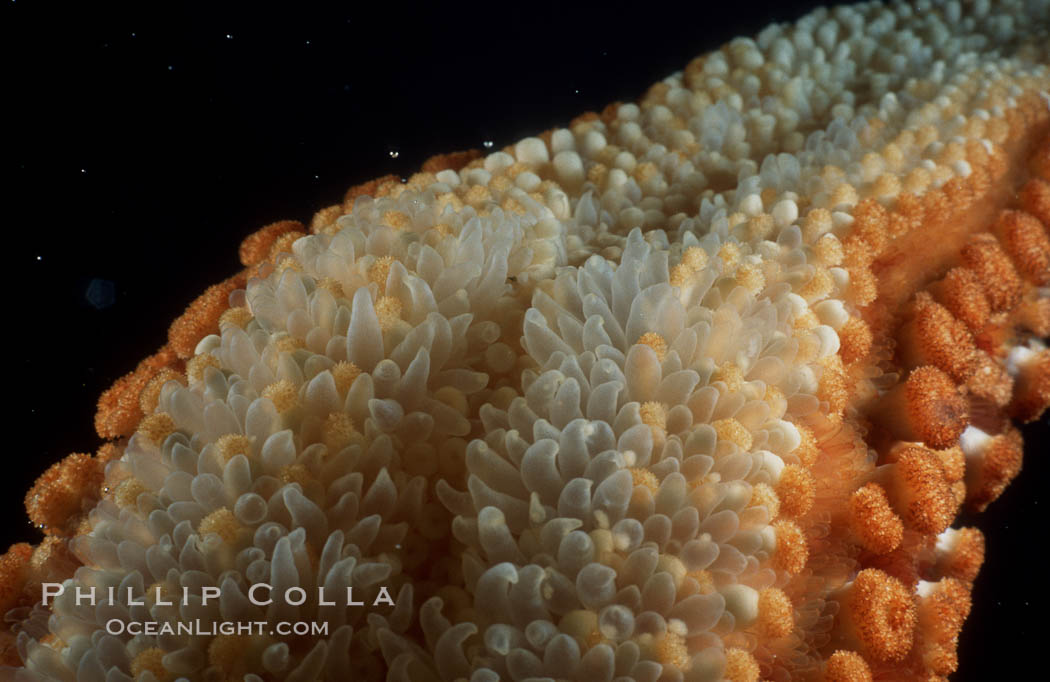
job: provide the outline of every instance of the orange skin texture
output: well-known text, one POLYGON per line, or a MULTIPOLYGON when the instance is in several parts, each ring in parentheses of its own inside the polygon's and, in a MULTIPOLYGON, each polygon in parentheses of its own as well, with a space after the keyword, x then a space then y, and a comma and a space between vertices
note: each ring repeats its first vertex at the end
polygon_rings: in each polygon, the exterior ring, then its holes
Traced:
POLYGON ((959 436, 969 423, 969 414, 967 402, 949 375, 934 366, 924 365, 910 372, 904 383, 899 385, 876 420, 898 437, 922 441, 934 448, 946 448, 955 444, 959 436))
POLYGON ((469 163, 482 157, 481 150, 471 149, 432 157, 422 164, 422 171, 435 174, 444 170, 458 171, 469 163))
POLYGON ((988 447, 977 470, 973 472, 967 486, 968 492, 967 501, 975 510, 982 511, 1001 494, 1010 481, 1017 476, 1021 469, 1023 456, 1023 444, 1020 433, 1015 429, 1011 429, 1005 434, 996 436, 988 447))
POLYGON ((31 521, 46 533, 68 535, 74 530, 76 522, 84 510, 84 506, 97 500, 97 493, 102 483, 105 461, 80 453, 73 453, 50 467, 36 482, 25 497, 25 505, 31 521))
POLYGON ((1026 422, 1037 420, 1042 416, 1050 400, 1050 351, 1044 350, 1039 355, 1022 373, 1018 380, 1013 402, 1010 406, 1010 412, 1017 419, 1026 422))
MULTIPOLYGON (((18 607, 29 607, 40 601, 42 582, 59 582, 71 577, 79 563, 71 554, 64 538, 52 535, 47 537, 35 547, 26 543, 18 543, 11 546, 6 553, 0 556, 0 608, 5 612, 18 607)), ((6 628, 0 631, 0 665, 21 665, 21 660, 16 647, 16 639, 13 633, 6 628)))
POLYGON ((978 528, 964 528, 959 530, 960 536, 956 542, 952 552, 941 558, 938 572, 942 575, 970 583, 975 580, 984 561, 985 549, 985 538, 978 528))
POLYGON ((286 220, 272 223, 251 234, 242 241, 239 250, 239 257, 242 264, 246 267, 256 265, 266 259, 275 241, 280 237, 289 233, 305 233, 305 228, 300 222, 292 220, 286 220))
POLYGON ((1050 137, 1048 137, 1039 144, 1029 160, 1029 168, 1033 176, 1040 178, 1046 181, 1050 181, 1050 137))
POLYGON ((954 517, 958 507, 949 487, 943 464, 933 452, 919 446, 906 446, 895 464, 894 476, 899 493, 899 511, 907 526, 924 533, 937 534, 944 530, 954 517))
POLYGON ((1009 310, 1020 300, 1021 290, 1021 283, 1017 273, 1012 264, 1009 257, 992 235, 982 234, 974 237, 963 249, 961 254, 963 264, 975 272, 980 280, 993 311, 1009 310))
POLYGON ((848 612, 854 629, 853 635, 866 653, 880 661, 900 661, 911 650, 916 618, 915 609, 911 593, 902 582, 878 569, 866 569, 858 574, 847 594, 841 601, 848 612))
POLYGON ((923 361, 933 365, 946 372, 956 381, 965 381, 976 369, 977 349, 972 336, 964 324, 953 317, 948 309, 933 301, 931 296, 924 291, 916 296, 911 330, 913 338, 909 340, 918 347, 916 351, 923 361))
POLYGON ((99 399, 95 420, 95 428, 101 438, 114 439, 130 435, 143 415, 140 404, 140 395, 149 382, 163 370, 169 369, 177 372, 181 370, 182 362, 175 352, 165 345, 155 354, 141 361, 135 370, 115 382, 113 386, 105 391, 99 399))
POLYGON ((936 288, 937 298, 954 316, 968 326, 971 331, 977 331, 983 329, 991 313, 991 307, 976 275, 970 270, 958 266, 947 272, 936 288))
MULTIPOLYGON (((5 613, 19 604, 29 573, 29 562, 33 552, 32 546, 27 543, 18 543, 11 546, 6 553, 0 556, 0 607, 5 613)), ((17 650, 15 637, 9 630, 0 631, 0 664, 9 665, 19 665, 21 660, 17 650)))
POLYGON ((873 682, 872 673, 864 658, 854 651, 840 650, 833 653, 825 665, 822 678, 823 682, 873 682))
POLYGON ((888 553, 898 547, 903 536, 903 524, 899 516, 895 513, 890 505, 884 490, 877 483, 870 483, 855 491, 850 499, 849 508, 851 527, 865 549, 878 554, 888 553))
POLYGON ((971 587, 968 583, 951 578, 944 578, 936 584, 931 594, 920 600, 918 608, 919 634, 918 654, 923 658, 927 666, 935 673, 947 675, 955 671, 958 666, 956 652, 958 636, 971 608, 971 587))
POLYGON ((218 320, 222 313, 229 308, 229 295, 234 291, 244 287, 247 281, 246 275, 242 272, 208 289, 189 305, 186 311, 172 323, 168 334, 169 342, 168 347, 183 361, 191 357, 198 342, 209 334, 219 333, 218 320))
POLYGON ((1021 190, 1019 197, 1022 208, 1037 218, 1045 225, 1050 225, 1050 178, 1032 178, 1021 190))
POLYGON ((1043 286, 1050 282, 1050 240, 1041 221, 1033 215, 1020 211, 1003 211, 1000 215, 995 228, 1006 250, 1010 255, 1022 275, 1034 284, 1043 286))
POLYGON ((858 317, 853 317, 839 330, 840 344, 841 342, 840 354, 844 363, 849 364, 861 362, 867 358, 872 350, 873 336, 870 328, 864 320, 858 317))

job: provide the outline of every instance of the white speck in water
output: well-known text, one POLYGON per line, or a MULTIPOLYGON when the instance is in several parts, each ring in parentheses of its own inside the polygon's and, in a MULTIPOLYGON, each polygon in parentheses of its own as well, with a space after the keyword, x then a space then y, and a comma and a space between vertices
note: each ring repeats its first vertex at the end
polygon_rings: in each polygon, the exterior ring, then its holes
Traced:
POLYGON ((232 40, 233 38, 232 34, 226 34, 225 36, 227 40, 232 40))
POLYGON ((485 148, 488 149, 492 148, 494 146, 494 142, 491 140, 487 140, 482 143, 485 148))
POLYGON ((390 150, 389 153, 390 158, 395 159, 399 157, 399 151, 395 150, 390 150))

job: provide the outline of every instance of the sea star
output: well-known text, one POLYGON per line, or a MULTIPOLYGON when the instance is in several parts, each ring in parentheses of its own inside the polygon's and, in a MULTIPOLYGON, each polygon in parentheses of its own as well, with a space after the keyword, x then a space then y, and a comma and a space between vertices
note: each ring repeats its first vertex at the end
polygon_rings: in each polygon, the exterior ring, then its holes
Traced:
POLYGON ((387 176, 358 187, 310 221, 269 224, 241 244, 243 271, 203 293, 172 326, 168 344, 102 396, 95 427, 109 443, 94 456, 74 454, 47 470, 26 498, 30 517, 49 532, 38 548, 16 544, 0 561, 0 605, 16 617, 4 641, 15 679, 345 679, 478 680, 551 678, 591 680, 939 680, 956 669, 955 650, 984 548, 980 532, 951 526, 961 505, 985 508, 1020 469, 1022 443, 1010 419, 1035 419, 1050 401, 1050 236, 1050 77, 1046 4, 870 4, 823 10, 704 55, 652 88, 637 104, 616 104, 494 153, 464 152, 434 158, 406 182, 387 176), (324 636, 109 634, 107 624, 199 621, 316 621, 331 626, 324 636), (382 586, 396 596, 396 606, 367 609, 319 603, 318 586, 373 604, 382 586), (114 600, 77 604, 73 587, 117 588, 114 600), (38 604, 43 583, 65 579, 67 589, 49 607, 38 604), (246 597, 260 582, 274 586, 274 603, 259 606, 246 597), (312 593, 301 605, 282 594, 291 586, 312 593))

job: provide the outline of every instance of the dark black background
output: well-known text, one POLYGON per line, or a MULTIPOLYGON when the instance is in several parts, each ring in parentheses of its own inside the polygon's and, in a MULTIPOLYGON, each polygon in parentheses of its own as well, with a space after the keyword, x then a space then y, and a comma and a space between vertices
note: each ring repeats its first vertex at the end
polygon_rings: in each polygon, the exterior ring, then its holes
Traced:
MULTIPOLYGON (((119 8, 4 0, 0 6, 3 136, 2 233, 3 365, 5 436, 0 454, 0 545, 40 537, 26 520, 21 498, 39 472, 70 451, 93 451, 99 443, 91 425, 97 395, 165 341, 167 325, 199 291, 238 270, 237 245, 243 236, 277 218, 307 221, 315 210, 339 201, 345 188, 385 173, 411 174, 429 155, 495 143, 497 148, 618 100, 634 100, 652 83, 736 35, 755 33, 771 21, 795 19, 816 2, 693 3, 687 6, 641 3, 572 7, 516 2, 418 7, 395 4, 305 6, 291 3, 239 8, 186 3, 119 8), (114 303, 99 310, 86 296, 93 279, 114 284, 114 303)), ((956 680, 1021 679, 1030 663, 1044 656, 1047 611, 1044 503, 1046 423, 1027 430, 1028 448, 1024 473, 977 523, 988 536, 989 559, 977 582, 975 607, 964 631, 956 680)))

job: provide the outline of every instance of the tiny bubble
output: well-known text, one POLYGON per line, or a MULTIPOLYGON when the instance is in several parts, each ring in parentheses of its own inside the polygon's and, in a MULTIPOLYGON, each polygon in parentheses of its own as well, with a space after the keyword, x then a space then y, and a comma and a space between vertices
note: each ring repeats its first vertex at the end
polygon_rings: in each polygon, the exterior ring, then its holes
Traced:
POLYGON ((389 153, 390 158, 395 159, 399 157, 399 151, 395 150, 390 150, 389 153))
POLYGON ((81 172, 82 174, 86 173, 86 169, 83 169, 82 167, 81 172))
POLYGON ((232 40, 233 38, 232 34, 226 34, 225 36, 227 40, 232 40))
POLYGON ((491 140, 487 140, 483 142, 483 146, 488 149, 492 148, 494 146, 494 142, 491 140))
POLYGON ((99 278, 93 278, 90 282, 85 292, 85 298, 92 306, 99 310, 105 309, 110 307, 115 303, 116 295, 116 290, 114 282, 99 278))
POLYGON ((171 65, 170 65, 167 67, 169 71, 171 71, 173 70, 173 66, 171 65))
POLYGON ((42 256, 38 256, 40 255, 36 256, 36 260, 38 261, 42 261, 42 256))
POLYGON ((579 94, 579 89, 576 89, 574 90, 575 94, 579 94))
POLYGON ((310 40, 306 40, 305 43, 305 45, 309 46, 311 43, 311 41, 310 40))
POLYGON ((315 174, 314 177, 315 179, 319 179, 319 175, 315 174))

